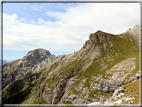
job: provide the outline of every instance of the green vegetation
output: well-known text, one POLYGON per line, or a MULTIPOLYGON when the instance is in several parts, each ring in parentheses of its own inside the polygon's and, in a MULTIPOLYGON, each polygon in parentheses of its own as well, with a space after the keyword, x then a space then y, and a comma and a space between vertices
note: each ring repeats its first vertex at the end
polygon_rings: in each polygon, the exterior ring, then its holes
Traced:
MULTIPOLYGON (((61 78, 69 73, 73 72, 75 70, 81 70, 83 63, 82 65, 83 61, 81 60, 78 61, 76 60, 63 66, 57 71, 59 74, 59 72, 63 72, 63 76, 59 78, 55 79, 48 79, 45 83, 49 82, 48 83, 50 89, 51 88, 51 89, 55 87, 51 87, 50 87, 52 83, 54 83, 61 79, 61 78)), ((47 75, 50 71, 51 73, 51 71, 53 68, 51 70, 47 71, 47 75)), ((57 75, 55 74, 57 73, 53 74, 53 77, 57 75)), ((56 65, 55 67, 57 67, 56 65)))
POLYGON ((124 101, 121 103, 125 104, 128 104, 128 101, 134 101, 133 105, 134 104, 139 104, 140 103, 140 99, 139 98, 140 94, 139 90, 140 86, 139 86, 141 79, 136 81, 135 81, 127 84, 122 87, 127 91, 124 92, 124 96, 122 97, 130 96, 131 94, 131 97, 135 97, 135 99, 133 99, 126 101, 122 100, 124 101))
POLYGON ((3 101, 2 99, 3 104, 19 104, 23 102, 27 97, 30 93, 32 88, 36 83, 37 82, 33 83, 35 77, 38 78, 40 74, 41 73, 36 73, 34 74, 30 74, 25 76, 21 79, 12 81, 12 82, 5 87, 3 91, 2 97, 3 101))
POLYGON ((11 69, 16 66, 21 59, 16 60, 5 64, 4 63, 3 67, 9 65, 11 66, 8 70, 3 73, 2 78, 4 78, 10 74, 12 72, 11 69))
POLYGON ((75 61, 70 62, 64 66, 61 67, 59 71, 64 71, 66 73, 70 73, 75 70, 81 70, 81 69, 83 65, 84 60, 78 60, 80 61, 75 60, 75 61))
POLYGON ((64 101, 62 102, 68 106, 66 107, 75 107, 72 102, 68 101, 64 101))
MULTIPOLYGON (((91 98, 95 98, 95 99, 97 98, 93 95, 102 95, 106 97, 106 98, 110 98, 113 94, 114 93, 104 93, 98 90, 93 90, 95 91, 91 91, 89 94, 90 99, 91 98)), ((98 100, 99 100, 99 99, 98 98, 98 100)))
POLYGON ((36 50, 32 50, 27 53, 31 53, 37 50, 35 49, 36 50))
POLYGON ((39 86, 45 79, 43 79, 39 81, 38 82, 35 86, 39 86))
POLYGON ((74 104, 72 102, 68 101, 63 101, 64 104, 74 104))
MULTIPOLYGON (((101 43, 96 44, 99 45, 101 48, 101 52, 102 52, 100 57, 94 59, 92 65, 90 65, 84 72, 83 70, 81 71, 77 74, 78 78, 85 77, 83 78, 87 78, 87 79, 84 85, 86 85, 83 87, 88 87, 90 90, 90 83, 89 83, 91 78, 89 77, 93 76, 98 77, 98 75, 102 75, 103 77, 101 78, 105 78, 106 75, 112 76, 110 74, 106 74, 106 70, 110 70, 113 66, 130 57, 135 57, 137 62, 137 64, 136 68, 128 77, 134 76, 139 70, 139 48, 135 42, 130 42, 132 41, 120 38, 116 38, 118 37, 111 34, 105 34, 111 37, 113 41, 112 42, 113 46, 109 46, 112 45, 108 42, 105 42, 106 46, 106 51, 103 47, 103 44, 101 43), (106 66, 107 64, 107 67, 103 70, 101 70, 101 66, 102 60, 106 66), (114 59, 114 61, 108 61, 108 59, 114 59), (107 55, 111 57, 106 57, 107 55), (118 55, 114 54, 117 53, 118 53, 118 55)), ((108 94, 106 94, 96 91, 92 91, 94 92, 90 92, 90 97, 93 97, 93 94, 98 94, 98 95, 102 94, 107 97, 109 97, 113 94, 112 93, 108 94)), ((90 46, 87 51, 86 55, 91 52, 91 48, 92 47, 90 46)), ((74 83, 74 86, 76 86, 78 85, 80 81, 76 82, 78 83, 74 83)), ((73 93, 77 93, 75 89, 72 89, 73 93)), ((96 46, 92 46, 93 47, 95 47, 96 46)), ((100 32, 102 31, 97 31, 100 32)), ((73 87, 72 85, 71 87, 73 87)))
POLYGON ((40 99, 35 99, 37 100, 33 99, 35 100, 31 103, 34 104, 49 104, 47 101, 46 102, 42 96, 40 99))
POLYGON ((40 70, 35 73, 41 72, 41 73, 45 71, 47 68, 44 68, 40 70))
POLYGON ((9 65, 16 66, 14 65, 18 64, 18 62, 22 59, 18 59, 16 60, 5 64, 2 66, 9 65))
POLYGON ((40 89, 36 90, 36 91, 29 94, 22 103, 23 104, 35 104, 32 102, 36 101, 36 97, 38 96, 38 93, 40 89))
POLYGON ((6 73, 2 75, 2 78, 4 78, 9 74, 6 73))

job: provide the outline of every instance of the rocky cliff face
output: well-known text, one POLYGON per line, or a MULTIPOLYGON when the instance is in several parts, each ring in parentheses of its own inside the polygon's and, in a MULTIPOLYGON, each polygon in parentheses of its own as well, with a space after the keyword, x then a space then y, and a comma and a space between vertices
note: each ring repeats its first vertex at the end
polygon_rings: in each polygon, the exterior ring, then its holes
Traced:
MULTIPOLYGON (((64 55, 56 57, 48 51, 43 49, 39 49, 31 51, 22 59, 17 61, 10 64, 5 65, 3 77, 3 83, 4 85, 8 84, 3 90, 3 97, 5 102, 10 102, 10 98, 5 98, 5 97, 9 91, 8 89, 9 85, 8 83, 13 84, 12 80, 17 81, 24 81, 25 87, 31 87, 31 90, 28 90, 29 94, 24 94, 27 99, 23 98, 22 100, 22 104, 38 104, 42 103, 49 104, 109 104, 115 100, 116 100, 118 95, 126 91, 125 89, 120 88, 134 81, 138 81, 141 76, 139 72, 139 38, 138 40, 139 34, 139 30, 140 26, 138 25, 131 30, 119 35, 115 35, 99 31, 89 35, 89 40, 86 41, 82 48, 78 51, 68 55, 64 55), (32 76, 32 80, 30 82, 26 79, 29 74, 28 73, 32 74, 40 73, 39 77, 32 76), (133 31, 133 33, 129 32, 133 31), (33 85, 26 85, 31 84, 33 85)), ((20 91, 25 88, 17 89, 18 93, 20 91)), ((136 104, 136 102, 132 102, 136 104)))
POLYGON ((24 67, 28 67, 33 66, 40 63, 49 57, 51 57, 51 53, 47 50, 43 49, 37 49, 29 52, 28 53, 25 57, 24 55, 23 59, 18 63, 18 66, 19 68, 24 67))
POLYGON ((93 43, 95 44, 99 43, 103 43, 107 41, 111 40, 111 37, 109 36, 105 33, 99 30, 95 33, 91 34, 90 33, 89 40, 87 40, 83 46, 83 48, 87 47, 85 46, 93 43))
POLYGON ((139 25, 135 25, 132 30, 130 27, 124 34, 130 37, 130 39, 131 37, 133 41, 134 40, 139 46, 140 44, 140 40, 141 42, 140 37, 140 31, 141 33, 140 29, 141 31, 141 26, 139 25))
POLYGON ((21 78, 28 73, 34 73, 42 69, 46 68, 50 66, 56 61, 60 59, 61 58, 56 58, 54 54, 53 56, 48 50, 42 49, 35 49, 37 50, 33 50, 27 53, 27 55, 23 57, 24 58, 16 61, 14 61, 12 62, 4 65, 2 71, 6 73, 3 73, 2 83, 3 85, 1 86, 4 86, 10 82, 14 80, 20 79, 21 78))

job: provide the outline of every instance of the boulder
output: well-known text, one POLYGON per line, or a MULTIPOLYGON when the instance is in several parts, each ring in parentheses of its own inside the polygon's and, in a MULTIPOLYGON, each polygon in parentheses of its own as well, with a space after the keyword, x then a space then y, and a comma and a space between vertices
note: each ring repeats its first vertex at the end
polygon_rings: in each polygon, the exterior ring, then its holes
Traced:
POLYGON ((124 95, 122 93, 126 91, 121 87, 119 87, 119 88, 114 91, 116 92, 114 92, 112 97, 111 100, 112 101, 117 99, 117 97, 120 97, 124 95))

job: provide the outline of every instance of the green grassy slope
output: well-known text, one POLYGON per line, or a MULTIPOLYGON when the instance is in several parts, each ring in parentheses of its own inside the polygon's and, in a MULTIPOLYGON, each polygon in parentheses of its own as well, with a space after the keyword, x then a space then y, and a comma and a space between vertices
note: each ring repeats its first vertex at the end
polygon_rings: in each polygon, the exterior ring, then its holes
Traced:
POLYGON ((4 78, 9 75, 12 71, 11 72, 12 68, 14 68, 16 66, 21 59, 19 59, 5 64, 4 63, 3 68, 8 65, 12 66, 6 71, 2 74, 2 78, 4 78))
POLYGON ((35 78, 39 78, 39 77, 41 73, 40 71, 39 73, 31 74, 25 76, 21 79, 17 80, 15 80, 10 83, 4 88, 2 94, 3 92, 2 97, 2 103, 5 104, 19 104, 23 102, 28 96, 31 92, 31 90, 34 86, 36 83, 36 82, 35 78))

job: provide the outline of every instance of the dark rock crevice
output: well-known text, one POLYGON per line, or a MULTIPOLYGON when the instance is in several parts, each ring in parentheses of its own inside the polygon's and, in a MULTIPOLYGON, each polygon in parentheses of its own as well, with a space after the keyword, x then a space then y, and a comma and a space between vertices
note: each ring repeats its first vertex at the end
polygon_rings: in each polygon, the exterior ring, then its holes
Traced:
POLYGON ((56 82, 50 85, 54 87, 54 89, 50 89, 46 87, 42 88, 39 93, 37 97, 38 99, 42 97, 48 102, 52 103, 53 104, 58 104, 64 95, 66 87, 67 84, 69 79, 75 76, 80 70, 74 70, 70 73, 69 73, 63 77, 63 78, 56 82))
POLYGON ((80 70, 73 70, 72 72, 66 75, 63 79, 58 82, 59 84, 57 86, 59 89, 59 91, 57 91, 57 95, 55 97, 53 101, 53 104, 58 104, 63 96, 65 92, 65 90, 68 80, 76 75, 80 70))

